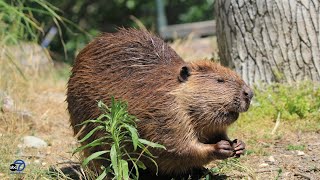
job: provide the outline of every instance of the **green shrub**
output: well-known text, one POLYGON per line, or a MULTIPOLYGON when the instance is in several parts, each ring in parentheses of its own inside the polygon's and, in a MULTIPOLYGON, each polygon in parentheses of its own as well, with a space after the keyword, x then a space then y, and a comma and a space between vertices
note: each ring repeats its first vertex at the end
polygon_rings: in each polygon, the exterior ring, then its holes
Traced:
POLYGON ((92 154, 84 160, 82 164, 85 166, 91 161, 95 159, 102 159, 110 162, 110 165, 106 167, 102 167, 103 172, 99 175, 98 179, 102 179, 111 174, 114 176, 114 179, 129 179, 129 177, 133 179, 139 179, 139 168, 145 169, 146 168, 143 162, 138 159, 142 156, 145 157, 154 163, 157 168, 157 163, 152 159, 155 158, 148 149, 148 147, 165 149, 165 147, 156 143, 151 142, 147 140, 139 138, 139 135, 136 128, 136 123, 137 119, 133 116, 128 114, 127 109, 127 104, 120 101, 116 101, 112 97, 111 108, 107 107, 103 102, 99 101, 97 106, 101 109, 102 113, 97 119, 84 121, 81 125, 85 125, 94 124, 96 127, 83 137, 80 142, 87 140, 97 131, 103 132, 104 136, 76 149, 75 153, 85 149, 103 145, 111 148, 103 151, 99 151, 92 154), (135 170, 135 174, 132 173, 133 169, 129 170, 128 165, 129 160, 132 163, 135 170), (125 146, 131 144, 133 147, 133 152, 128 152, 125 146))
POLYGON ((276 119, 279 112, 281 115, 281 119, 287 120, 310 119, 319 119, 320 115, 320 86, 309 82, 301 82, 293 85, 279 84, 278 83, 270 85, 257 88, 254 89, 255 95, 252 103, 252 107, 250 108, 248 113, 244 113, 243 117, 245 118, 249 116, 254 117, 260 119, 264 119, 269 118, 276 119))

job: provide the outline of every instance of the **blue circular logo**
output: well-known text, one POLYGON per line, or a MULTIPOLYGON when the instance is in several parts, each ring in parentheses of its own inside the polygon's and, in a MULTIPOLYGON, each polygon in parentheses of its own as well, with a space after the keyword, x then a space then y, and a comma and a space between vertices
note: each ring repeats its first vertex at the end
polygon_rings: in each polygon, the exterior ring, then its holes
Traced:
POLYGON ((16 166, 16 171, 20 172, 24 170, 26 166, 25 162, 22 160, 16 160, 13 164, 17 165, 16 166))

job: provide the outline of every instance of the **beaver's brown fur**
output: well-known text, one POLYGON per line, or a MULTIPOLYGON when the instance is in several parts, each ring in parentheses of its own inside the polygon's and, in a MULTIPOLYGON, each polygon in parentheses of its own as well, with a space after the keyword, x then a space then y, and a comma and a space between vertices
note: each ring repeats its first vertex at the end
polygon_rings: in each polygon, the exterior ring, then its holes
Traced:
MULTIPOLYGON (((155 152, 158 157, 156 160, 159 167, 159 172, 163 174, 182 174, 193 168, 201 167, 215 159, 222 159, 244 153, 244 144, 240 141, 233 143, 229 140, 226 134, 226 128, 238 118, 239 112, 247 111, 253 94, 251 90, 235 72, 210 61, 197 61, 193 63, 188 63, 184 61, 161 39, 145 31, 130 29, 122 29, 115 34, 102 34, 86 46, 77 56, 68 85, 67 100, 71 123, 75 133, 79 133, 81 127, 76 125, 86 120, 98 117, 100 112, 97 106, 97 101, 101 100, 106 103, 110 103, 111 96, 128 102, 129 113, 141 120, 136 124, 141 137, 164 145, 167 150, 155 152)), ((88 133, 93 127, 85 127, 81 135, 88 133)), ((86 153, 87 155, 98 149, 98 148, 86 153)), ((99 138, 98 134, 93 138, 99 138)))

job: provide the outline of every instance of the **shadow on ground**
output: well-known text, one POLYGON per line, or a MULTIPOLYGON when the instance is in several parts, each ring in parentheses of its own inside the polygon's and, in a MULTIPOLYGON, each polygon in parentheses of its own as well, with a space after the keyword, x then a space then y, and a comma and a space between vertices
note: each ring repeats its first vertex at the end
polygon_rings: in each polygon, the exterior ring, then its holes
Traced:
POLYGON ((70 179, 74 180, 78 180, 87 179, 84 171, 80 164, 72 163, 73 164, 70 163, 66 164, 59 164, 55 166, 51 166, 48 173, 51 177, 56 178, 70 179))
MULTIPOLYGON (((173 180, 171 179, 178 180, 195 180, 199 179, 212 180, 224 180, 228 178, 228 176, 221 174, 212 174, 206 169, 196 169, 183 176, 174 176, 176 177, 168 176, 156 175, 149 173, 151 172, 145 171, 139 172, 140 174, 139 180, 173 180)), ((80 164, 74 164, 76 163, 72 164, 69 164, 53 166, 49 169, 49 173, 51 177, 58 178, 62 178, 76 180, 88 179, 83 169, 80 164)))

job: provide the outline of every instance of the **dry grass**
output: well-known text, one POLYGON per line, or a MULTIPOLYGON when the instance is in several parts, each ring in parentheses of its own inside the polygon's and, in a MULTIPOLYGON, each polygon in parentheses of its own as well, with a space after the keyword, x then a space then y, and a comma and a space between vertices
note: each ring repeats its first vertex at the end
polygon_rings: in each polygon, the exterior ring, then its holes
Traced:
MULTIPOLYGON (((10 96, 14 101, 14 108, 9 112, 0 112, 0 143, 1 141, 0 152, 1 156, 0 163, 0 179, 4 179, 16 177, 18 175, 11 175, 9 169, 9 165, 17 159, 24 159, 28 165, 23 174, 27 179, 35 179, 39 177, 46 177, 46 172, 48 167, 57 163, 65 161, 71 158, 71 152, 75 144, 69 124, 66 109, 65 96, 67 76, 63 77, 61 70, 56 70, 52 67, 42 72, 38 69, 26 69, 22 66, 14 59, 9 59, 3 53, 0 57, 0 90, 10 96), (38 149, 24 148, 18 147, 21 142, 21 138, 27 135, 33 135, 39 137, 44 140, 50 145, 46 148, 38 149), (26 111, 32 114, 32 118, 24 118, 19 115, 18 111, 26 111)), ((62 70, 67 72, 70 68, 66 66, 62 70)))
POLYGON ((192 61, 202 59, 212 59, 217 60, 218 58, 218 53, 217 40, 215 36, 213 36, 205 38, 195 38, 191 33, 190 35, 183 39, 177 39, 170 44, 173 49, 186 61, 192 61))

